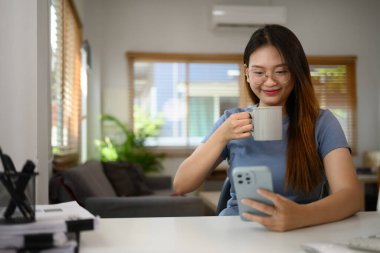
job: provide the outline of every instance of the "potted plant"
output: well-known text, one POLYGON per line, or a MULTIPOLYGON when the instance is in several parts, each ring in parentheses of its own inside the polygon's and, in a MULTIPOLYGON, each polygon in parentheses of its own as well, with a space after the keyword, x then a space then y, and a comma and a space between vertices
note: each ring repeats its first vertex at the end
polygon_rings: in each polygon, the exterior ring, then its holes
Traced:
POLYGON ((118 132, 117 138, 113 137, 105 136, 103 140, 96 140, 95 144, 100 153, 102 162, 119 161, 126 161, 140 165, 145 173, 162 171, 163 168, 162 163, 162 159, 164 158, 164 154, 151 151, 145 145, 146 138, 157 135, 160 130, 163 123, 162 117, 152 118, 148 117, 137 107, 135 110, 135 118, 136 126, 134 130, 129 129, 126 124, 122 122, 114 116, 107 114, 101 115, 100 119, 103 123, 108 122, 112 123, 116 128, 118 132))

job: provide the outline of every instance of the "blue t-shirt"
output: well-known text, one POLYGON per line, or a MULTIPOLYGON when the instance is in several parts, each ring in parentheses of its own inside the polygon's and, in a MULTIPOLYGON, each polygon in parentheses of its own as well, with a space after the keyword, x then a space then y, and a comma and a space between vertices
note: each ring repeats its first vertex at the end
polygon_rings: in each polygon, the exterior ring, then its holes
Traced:
MULTIPOLYGON (((321 198, 322 187, 325 182, 323 182, 310 194, 295 193, 290 186, 285 192, 285 182, 287 149, 287 132, 289 124, 289 119, 286 115, 283 119, 283 136, 282 140, 274 141, 256 141, 252 138, 248 138, 236 140, 231 140, 226 146, 220 155, 223 160, 226 158, 229 164, 228 177, 232 178, 232 171, 235 167, 242 166, 260 166, 264 165, 269 167, 272 173, 274 192, 286 197, 298 203, 309 203, 317 200, 321 198)), ((328 110, 321 109, 319 116, 316 122, 315 133, 315 141, 321 160, 331 151, 337 148, 344 147, 349 148, 346 138, 340 124, 333 114, 328 110)), ((202 142, 205 142, 215 131, 230 115, 240 112, 250 112, 252 107, 245 108, 237 108, 226 110, 202 142)), ((219 215, 238 215, 238 211, 235 190, 231 179, 231 198, 228 202, 227 208, 219 215)))

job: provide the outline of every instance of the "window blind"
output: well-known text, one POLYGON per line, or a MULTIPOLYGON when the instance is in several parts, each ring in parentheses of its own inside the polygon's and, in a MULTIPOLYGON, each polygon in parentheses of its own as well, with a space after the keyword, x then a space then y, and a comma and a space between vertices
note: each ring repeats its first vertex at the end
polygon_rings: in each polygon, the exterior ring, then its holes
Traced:
POLYGON ((353 153, 356 154, 357 146, 356 101, 355 68, 355 57, 310 57, 309 59, 313 85, 320 104, 321 108, 328 109, 335 115, 342 127, 353 153))
POLYGON ((81 93, 80 81, 81 65, 81 32, 80 23, 75 11, 73 4, 70 0, 52 0, 51 11, 52 37, 51 39, 52 53, 52 141, 53 151, 55 155, 79 153, 80 131, 81 93))

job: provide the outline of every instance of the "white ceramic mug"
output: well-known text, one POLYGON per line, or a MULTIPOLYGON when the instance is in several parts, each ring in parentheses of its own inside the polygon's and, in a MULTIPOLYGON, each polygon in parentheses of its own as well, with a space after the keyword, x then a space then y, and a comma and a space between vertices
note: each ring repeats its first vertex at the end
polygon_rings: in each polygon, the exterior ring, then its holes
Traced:
POLYGON ((265 141, 282 140, 282 106, 271 106, 269 107, 253 107, 250 113, 252 118, 252 123, 254 128, 252 134, 254 140, 259 141, 265 141))

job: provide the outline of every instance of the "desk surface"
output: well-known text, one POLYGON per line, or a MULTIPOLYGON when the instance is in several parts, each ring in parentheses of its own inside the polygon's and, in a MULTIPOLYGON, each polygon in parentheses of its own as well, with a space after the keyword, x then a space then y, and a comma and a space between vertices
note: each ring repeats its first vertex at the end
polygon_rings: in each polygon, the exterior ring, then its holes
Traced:
POLYGON ((283 252, 303 252, 299 245, 308 242, 345 242, 349 239, 358 236, 363 236, 380 233, 380 213, 374 212, 362 212, 345 220, 333 223, 305 228, 282 233, 269 231, 257 223, 241 221, 238 216, 222 217, 213 216, 207 217, 181 217, 159 218, 134 218, 112 219, 101 219, 98 229, 94 231, 81 233, 80 253, 117 253, 121 252, 156 253, 189 253, 212 252, 224 253, 239 252, 283 252))

